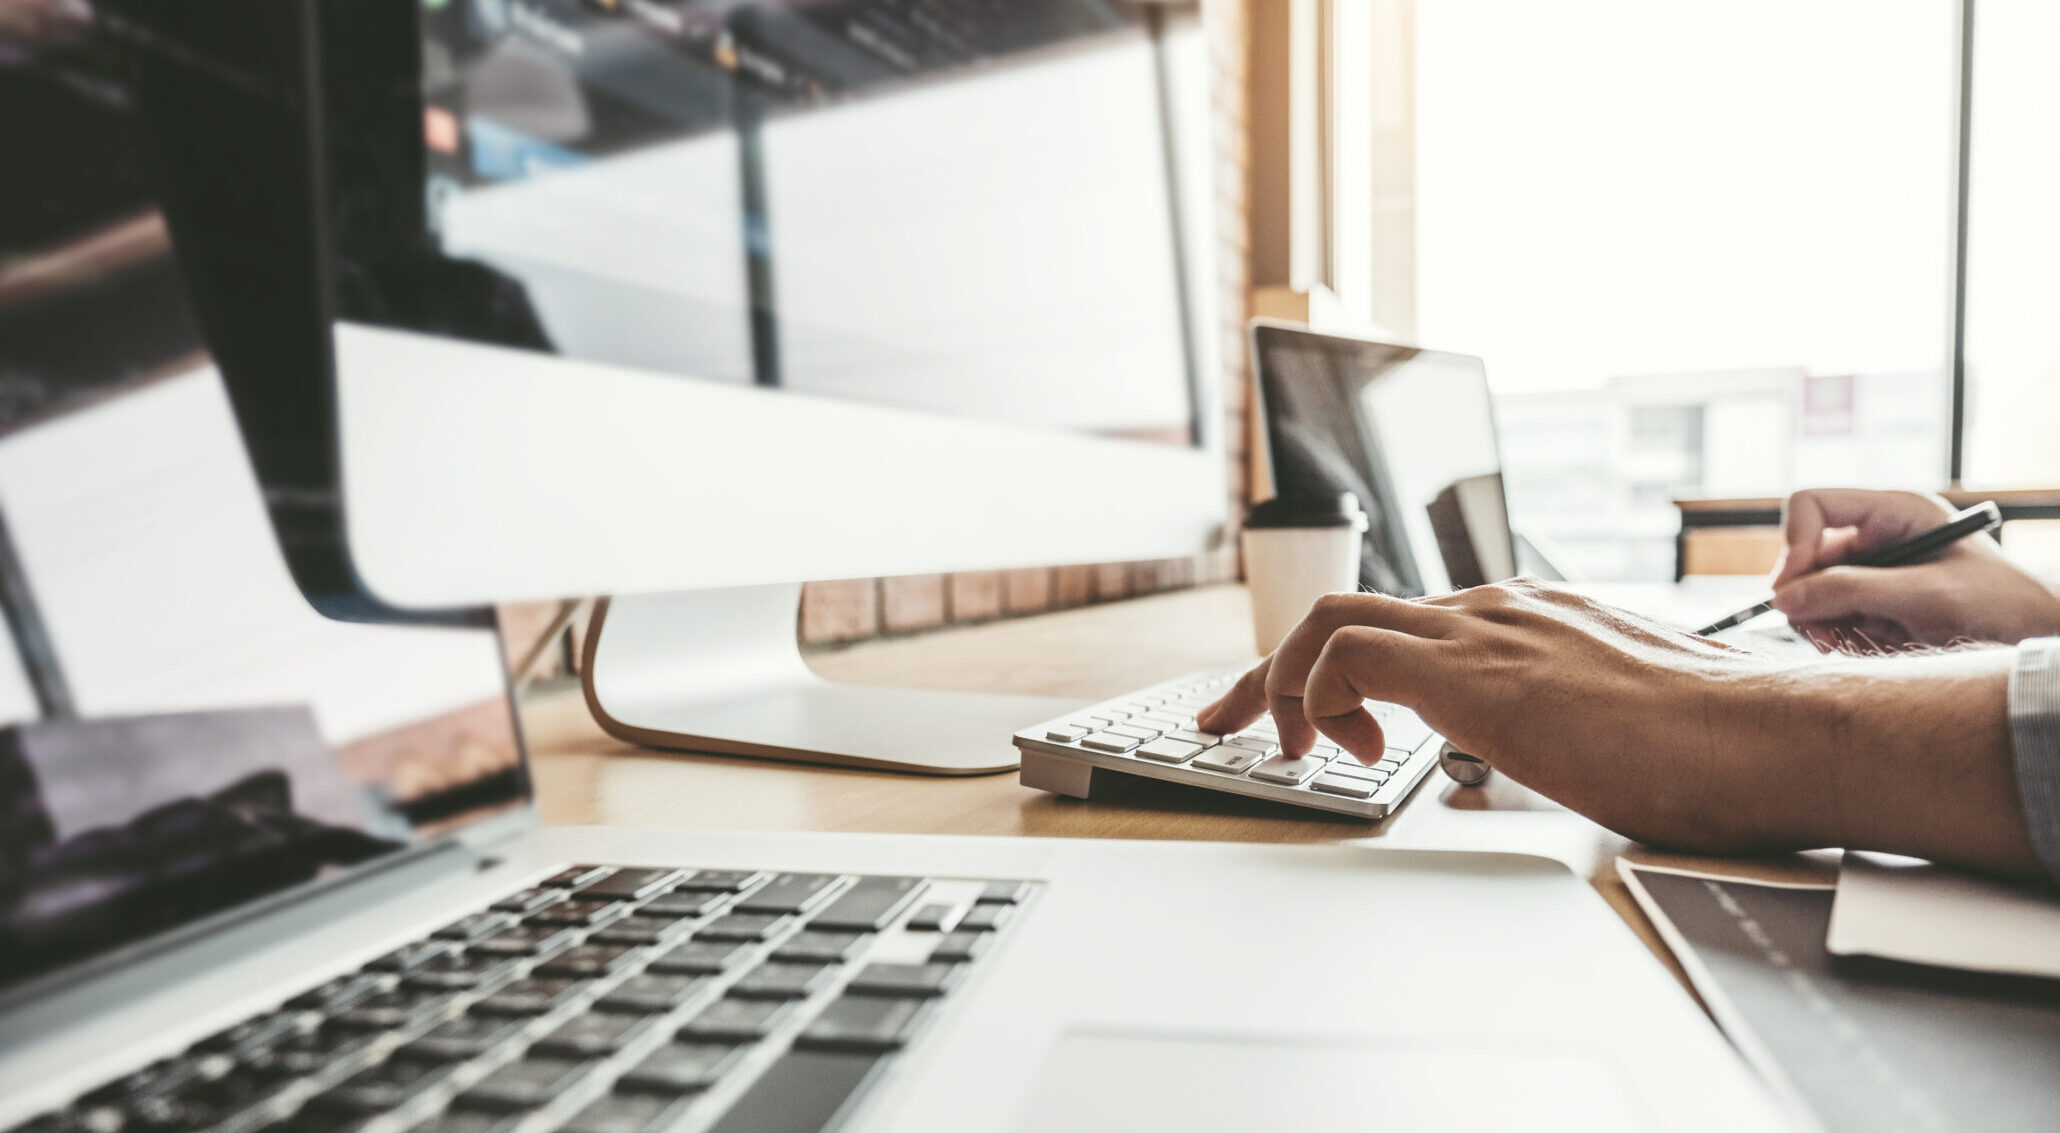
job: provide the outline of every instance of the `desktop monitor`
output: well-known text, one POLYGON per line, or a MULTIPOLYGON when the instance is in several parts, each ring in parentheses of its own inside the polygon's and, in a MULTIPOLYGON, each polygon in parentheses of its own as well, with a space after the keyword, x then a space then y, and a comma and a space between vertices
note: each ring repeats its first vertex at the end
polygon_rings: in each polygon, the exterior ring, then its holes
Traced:
POLYGON ((202 0, 149 13, 153 34, 195 40, 229 68, 204 85, 180 75, 156 129, 176 155, 173 192, 220 314, 215 338, 294 577, 320 609, 342 619, 403 620, 488 601, 613 593, 584 671, 595 716, 616 735, 665 746, 915 769, 994 771, 1014 766, 1013 730, 1074 707, 1065 701, 923 696, 823 687, 795 652, 794 619, 802 580, 1169 557, 1202 551, 1220 539, 1228 497, 1215 328, 1206 55, 1192 5, 1080 0, 971 5, 931 0, 202 0))

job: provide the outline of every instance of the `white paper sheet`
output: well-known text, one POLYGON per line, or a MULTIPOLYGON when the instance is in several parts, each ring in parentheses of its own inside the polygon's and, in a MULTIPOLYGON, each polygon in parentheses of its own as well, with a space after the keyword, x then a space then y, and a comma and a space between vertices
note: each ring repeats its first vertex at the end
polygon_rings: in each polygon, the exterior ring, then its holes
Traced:
POLYGON ((1827 936, 1827 949, 1837 955, 1863 955, 1974 971, 2060 978, 2060 899, 2050 891, 2016 886, 1909 858, 1849 851, 1844 858, 1827 936))

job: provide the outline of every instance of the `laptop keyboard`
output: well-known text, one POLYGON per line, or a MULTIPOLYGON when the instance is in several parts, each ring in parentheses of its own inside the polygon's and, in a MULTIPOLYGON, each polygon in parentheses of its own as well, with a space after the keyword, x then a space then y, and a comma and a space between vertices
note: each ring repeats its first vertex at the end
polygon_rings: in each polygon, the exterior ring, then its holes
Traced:
POLYGON ((921 1029, 1022 909, 1035 887, 1028 882, 579 865, 518 891, 367 964, 19 1127, 37 1133, 152 1133, 195 1130, 353 1133, 444 1129, 464 1133, 633 1133, 710 1130, 714 1133, 811 1133, 831 1127, 921 1029))
POLYGON ((1090 773, 1114 772, 1164 780, 1368 819, 1385 818, 1437 763, 1442 741, 1410 708, 1371 700, 1365 706, 1381 724, 1388 747, 1382 759, 1364 763, 1321 737, 1312 752, 1296 758, 1284 754, 1270 716, 1263 716, 1238 734, 1220 735, 1200 731, 1194 715, 1228 690, 1244 668, 1210 670, 1153 686, 1017 733, 1013 740, 1023 756, 1021 780, 1025 786, 1086 798, 1090 773))

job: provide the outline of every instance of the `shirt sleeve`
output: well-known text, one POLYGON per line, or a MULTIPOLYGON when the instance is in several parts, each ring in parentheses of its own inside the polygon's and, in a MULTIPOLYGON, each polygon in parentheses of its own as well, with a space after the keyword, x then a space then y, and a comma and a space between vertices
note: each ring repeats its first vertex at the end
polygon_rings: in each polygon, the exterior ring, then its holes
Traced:
POLYGON ((2018 646, 2009 684, 2008 703, 2016 776, 2030 840, 2047 874, 2060 882, 2060 636, 2027 640, 2018 646))

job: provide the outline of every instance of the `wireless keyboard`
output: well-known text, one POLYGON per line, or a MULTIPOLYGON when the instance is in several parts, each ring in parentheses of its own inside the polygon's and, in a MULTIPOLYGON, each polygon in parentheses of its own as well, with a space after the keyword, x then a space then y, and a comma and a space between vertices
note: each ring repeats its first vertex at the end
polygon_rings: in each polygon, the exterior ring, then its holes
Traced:
POLYGON ((1243 666, 1203 672, 1168 681, 1017 733, 1013 741, 1022 754, 1020 781, 1026 786, 1080 798, 1088 798, 1096 775, 1118 773, 1176 782, 1371 820, 1384 819, 1436 765, 1442 741, 1413 711, 1399 705, 1369 701, 1366 705, 1380 723, 1389 746, 1384 758, 1368 765, 1323 739, 1306 757, 1290 757, 1281 751, 1270 716, 1231 736, 1199 731, 1194 715, 1226 691, 1243 672, 1243 666))

